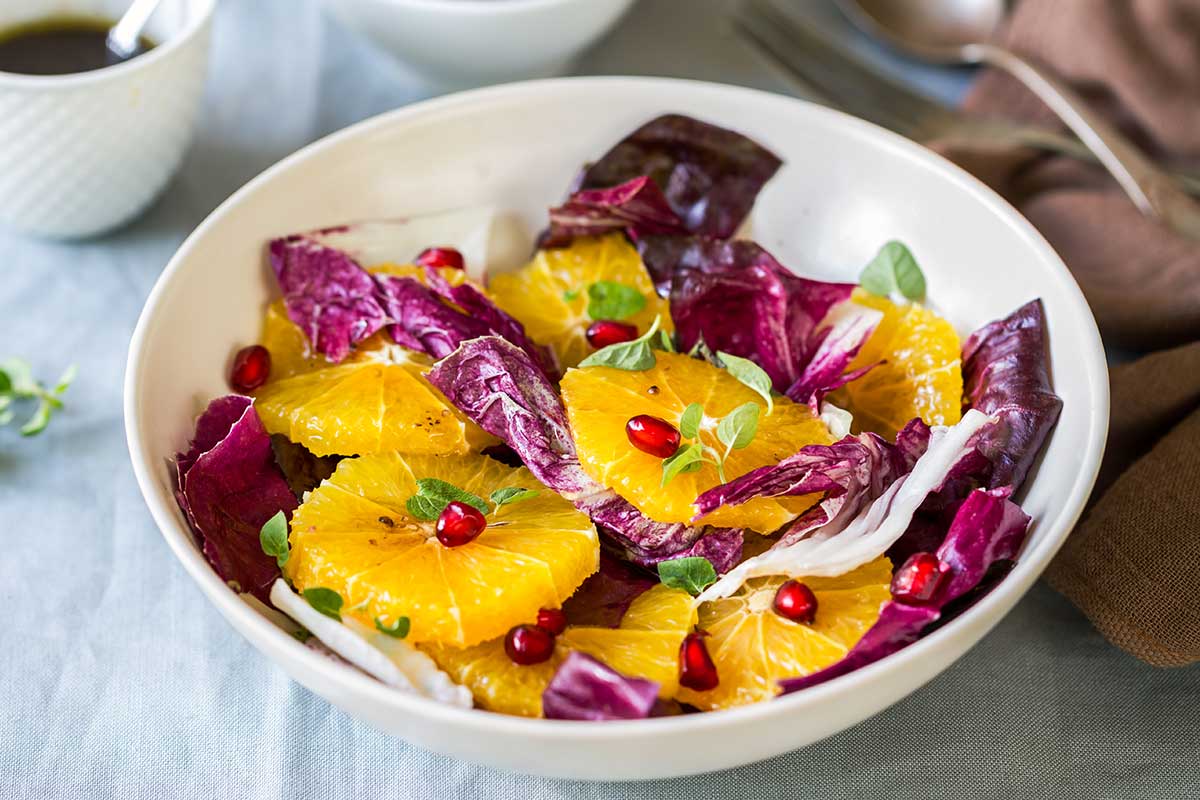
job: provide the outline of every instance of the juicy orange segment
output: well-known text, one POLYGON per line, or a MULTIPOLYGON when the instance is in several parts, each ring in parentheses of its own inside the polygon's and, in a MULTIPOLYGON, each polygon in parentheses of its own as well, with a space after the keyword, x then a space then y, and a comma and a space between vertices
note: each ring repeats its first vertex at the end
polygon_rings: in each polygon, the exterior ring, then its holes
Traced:
MULTIPOLYGON (((778 397, 768 417, 764 400, 722 369, 685 355, 657 352, 655 366, 642 372, 603 367, 576 368, 567 372, 560 386, 583 468, 592 478, 620 494, 653 520, 670 523, 690 521, 695 512, 692 503, 699 494, 722 482, 714 465, 705 462, 697 472, 678 474, 663 487, 662 459, 636 449, 626 437, 625 425, 632 416, 646 414, 664 419, 678 428, 684 410, 690 402, 701 403, 705 412, 698 436, 703 444, 725 454, 726 446, 717 439, 718 420, 737 407, 752 401, 761 406, 756 435, 747 447, 730 451, 723 468, 727 481, 763 465, 774 464, 809 444, 826 444, 832 441, 825 424, 806 407, 778 397)), ((820 498, 820 494, 797 497, 756 499, 739 506, 720 508, 702 520, 709 524, 749 528, 769 534, 804 511, 820 498)))
POLYGON ((848 368, 854 369, 881 361, 885 362, 831 395, 831 401, 852 411, 855 431, 867 430, 891 438, 912 418, 919 417, 931 425, 953 425, 960 420, 962 402, 961 345, 956 332, 948 322, 923 306, 916 304, 899 305, 859 289, 853 295, 853 302, 883 311, 883 319, 848 368))
POLYGON ((639 333, 645 333, 656 317, 660 317, 660 328, 669 333, 673 330, 665 300, 659 298, 638 253, 621 233, 597 237, 581 237, 565 248, 539 251, 532 262, 517 272, 496 275, 490 282, 489 290, 498 305, 525 325, 528 333, 536 341, 553 347, 564 368, 574 366, 595 350, 587 343, 586 330, 594 320, 588 313, 588 287, 598 281, 611 281, 634 289, 644 297, 645 305, 641 310, 621 321, 637 326, 639 333))
POLYGON ((633 601, 617 628, 572 626, 557 638, 555 652, 547 662, 523 667, 511 661, 505 653, 502 637, 468 648, 429 646, 424 649, 455 681, 470 688, 479 707, 498 712, 533 717, 542 716, 541 696, 562 661, 573 649, 591 655, 624 675, 649 679, 660 683, 660 696, 667 699, 678 691, 678 650, 683 639, 696 623, 696 613, 692 599, 687 593, 660 584, 648 590, 633 601))
POLYGON ((468 646, 504 634, 511 626, 535 617, 539 607, 558 607, 598 565, 598 541, 594 525, 568 502, 540 485, 525 468, 513 469, 484 456, 470 455, 447 458, 389 453, 342 460, 333 476, 316 488, 295 513, 291 525, 291 553, 284 572, 299 590, 324 586, 343 596, 343 612, 370 626, 378 618, 388 622, 405 615, 411 622, 410 641, 468 646), (490 510, 487 529, 473 541, 457 547, 445 547, 436 540, 434 522, 414 518, 405 505, 416 492, 418 478, 437 478, 486 499, 496 489, 515 487, 538 490, 537 496, 490 510))
POLYGON ((361 360, 272 381, 255 392, 256 408, 268 432, 283 435, 318 455, 360 455, 390 451, 442 455, 464 453, 493 441, 480 428, 464 418, 423 376, 433 360, 414 352, 395 347, 397 361, 361 360))
POLYGON ((884 556, 849 573, 835 578, 799 578, 812 589, 819 603, 813 624, 796 623, 777 614, 772 607, 775 593, 786 577, 753 578, 734 596, 702 604, 699 613, 699 627, 709 633, 707 648, 717 668, 719 683, 714 689, 702 692, 681 688, 675 698, 707 711, 748 704, 772 698, 779 692, 778 680, 810 674, 838 662, 878 619, 883 604, 890 598, 891 563, 884 556))

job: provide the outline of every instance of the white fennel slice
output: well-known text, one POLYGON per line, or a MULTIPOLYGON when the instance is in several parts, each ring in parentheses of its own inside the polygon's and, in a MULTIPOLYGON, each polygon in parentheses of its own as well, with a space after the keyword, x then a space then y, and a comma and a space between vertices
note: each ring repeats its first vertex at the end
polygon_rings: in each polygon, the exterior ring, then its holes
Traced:
POLYGON ((911 472, 892 483, 881 496, 849 520, 834 520, 814 530, 810 536, 786 546, 771 549, 740 564, 706 589, 695 601, 699 603, 733 595, 750 577, 782 575, 792 577, 842 575, 882 555, 905 533, 917 509, 928 495, 939 488, 958 461, 970 452, 972 435, 994 418, 975 410, 969 410, 955 427, 934 429, 928 449, 916 462, 911 472))
POLYGON ((418 694, 449 705, 470 708, 473 704, 471 690, 457 684, 426 655, 407 642, 370 629, 357 621, 346 618, 340 621, 324 615, 314 609, 281 579, 277 579, 270 592, 270 599, 275 606, 309 631, 332 651, 351 664, 389 686, 418 694))

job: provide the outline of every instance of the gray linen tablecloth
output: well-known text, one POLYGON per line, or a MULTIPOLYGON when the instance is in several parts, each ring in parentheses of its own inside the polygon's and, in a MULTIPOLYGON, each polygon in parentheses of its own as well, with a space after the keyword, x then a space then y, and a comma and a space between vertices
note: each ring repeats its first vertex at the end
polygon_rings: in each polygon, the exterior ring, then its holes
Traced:
MULTIPOLYGON (((298 0, 227 0, 218 12, 212 78, 198 141, 166 196, 138 222, 101 240, 46 244, 0 234, 0 353, 25 356, 46 380, 74 361, 81 375, 68 394, 69 407, 40 438, 24 440, 7 428, 0 435, 0 797, 45 798, 471 798, 539 800, 550 798, 1191 798, 1200 797, 1200 669, 1154 670, 1108 645, 1065 600, 1040 584, 996 630, 957 664, 920 691, 869 721, 805 750, 745 768, 691 779, 616 785, 559 782, 505 774, 425 753, 357 722, 291 682, 228 627, 178 566, 148 516, 128 463, 121 417, 121 383, 128 339, 146 294, 175 247, 206 214, 244 181, 299 146, 342 126, 424 96, 420 84, 298 0)), ((784 78, 727 32, 717 2, 645 0, 616 33, 581 60, 579 72, 673 74, 790 91, 784 78)), ((938 93, 954 95, 963 77, 908 70, 938 93)))

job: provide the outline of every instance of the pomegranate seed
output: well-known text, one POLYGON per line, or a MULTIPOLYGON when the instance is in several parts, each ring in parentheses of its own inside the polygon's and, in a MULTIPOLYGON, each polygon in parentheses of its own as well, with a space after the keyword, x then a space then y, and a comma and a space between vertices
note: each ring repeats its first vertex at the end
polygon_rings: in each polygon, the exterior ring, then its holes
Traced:
POLYGON ((271 362, 269 350, 260 345, 253 345, 240 349, 235 356, 230 377, 230 384, 237 391, 245 393, 260 387, 267 381, 270 373, 271 362))
POLYGON ((473 506, 457 501, 452 501, 443 509, 436 522, 436 535, 440 543, 447 547, 456 547, 469 543, 482 533, 488 524, 481 512, 473 506))
POLYGON ((448 247, 432 247, 424 250, 414 259, 418 265, 432 267, 447 267, 462 270, 465 264, 463 255, 456 249, 448 247))
POLYGON ((818 607, 818 601, 811 589, 805 584, 795 580, 788 580, 781 585, 777 591, 773 603, 773 608, 780 616, 796 622, 813 623, 818 607))
POLYGON ((918 605, 929 601, 934 597, 945 573, 945 568, 936 555, 928 552, 918 552, 910 556, 893 576, 890 587, 894 600, 911 605, 918 605))
POLYGON ((668 422, 660 418, 648 415, 640 415, 630 418, 625 426, 628 439, 639 450, 660 458, 667 458, 675 454, 679 448, 681 439, 679 431, 668 422))
POLYGON ((682 686, 697 691, 707 691, 716 687, 720 682, 716 667, 708 652, 704 639, 708 634, 704 632, 696 632, 687 635, 680 647, 680 666, 679 681, 682 686))
POLYGON ((637 338, 638 332, 636 326, 611 320, 599 320, 591 324, 586 331, 586 337, 589 344, 596 349, 601 349, 610 345, 631 341, 637 338))
POLYGON ((549 659, 553 653, 555 638, 553 634, 539 626, 531 625, 519 625, 510 629, 505 637, 504 644, 505 651, 511 661, 519 665, 526 666, 541 663, 549 659))
POLYGON ((560 609, 555 609, 543 608, 538 611, 536 621, 536 626, 556 636, 560 634, 565 630, 567 623, 566 614, 560 609))

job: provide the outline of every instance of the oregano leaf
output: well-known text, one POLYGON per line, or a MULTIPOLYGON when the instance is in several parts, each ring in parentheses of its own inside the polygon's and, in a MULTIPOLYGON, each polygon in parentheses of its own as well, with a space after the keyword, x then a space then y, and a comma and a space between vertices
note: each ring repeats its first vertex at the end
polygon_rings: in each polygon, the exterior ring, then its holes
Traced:
POLYGON ((286 516, 283 511, 278 511, 260 528, 260 546, 265 554, 275 558, 278 566, 282 568, 287 562, 290 556, 288 537, 288 524, 286 516))
POLYGON ((588 315, 594 320, 620 320, 630 317, 642 310, 646 305, 646 297, 635 288, 618 282, 603 280, 590 284, 587 289, 589 301, 587 311, 588 315))
POLYGON ((630 371, 642 371, 652 368, 657 362, 649 342, 659 330, 660 319, 656 317, 655 321, 647 332, 637 339, 607 346, 588 356, 579 363, 578 367, 605 366, 630 371))
POLYGON ((686 591, 693 596, 697 596, 706 588, 717 580, 716 570, 708 559, 701 557, 685 557, 659 562, 657 566, 658 574, 661 582, 668 587, 686 591))
POLYGON ((685 409, 680 418, 679 431, 684 438, 693 439, 697 438, 699 431, 699 426, 703 418, 703 407, 698 403, 691 403, 685 409))
POLYGON ((388 636, 399 639, 404 639, 409 633, 411 626, 410 619, 406 616, 401 616, 394 621, 391 625, 385 625, 378 616, 374 620, 376 629, 388 636))
POLYGON ((343 604, 343 599, 336 591, 322 587, 312 587, 303 590, 302 595, 313 609, 326 616, 341 622, 341 611, 343 604))
POLYGON ((726 371, 740 382, 763 397, 767 405, 767 416, 773 412, 772 382, 767 373, 759 366, 751 360, 719 351, 717 355, 726 371))
POLYGON ((704 460, 703 449, 700 445, 693 443, 688 443, 683 445, 671 456, 663 460, 662 465, 663 472, 661 486, 666 486, 676 475, 698 471, 702 466, 704 460))
POLYGON ((757 430, 760 407, 757 403, 750 402, 737 407, 722 419, 718 425, 717 434, 718 440, 731 450, 746 448, 754 438, 757 430))
POLYGON ((406 501, 406 508, 412 516, 425 521, 432 521, 437 519, 448 504, 455 501, 467 504, 486 514, 491 510, 486 501, 474 494, 463 490, 445 481, 434 478, 421 478, 417 480, 418 494, 411 497, 406 501))
POLYGON ((541 493, 537 490, 520 487, 506 487, 493 491, 488 498, 498 507, 531 499, 541 493))
POLYGON ((924 300, 926 292, 926 282, 922 272, 910 250, 903 243, 894 240, 885 243, 878 253, 863 270, 860 276, 860 285, 867 291, 873 294, 886 297, 898 293, 909 300, 919 302, 924 300))

